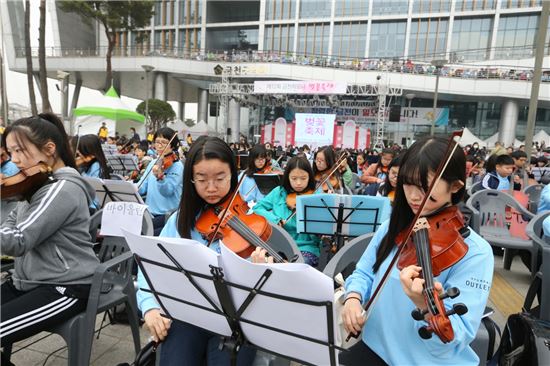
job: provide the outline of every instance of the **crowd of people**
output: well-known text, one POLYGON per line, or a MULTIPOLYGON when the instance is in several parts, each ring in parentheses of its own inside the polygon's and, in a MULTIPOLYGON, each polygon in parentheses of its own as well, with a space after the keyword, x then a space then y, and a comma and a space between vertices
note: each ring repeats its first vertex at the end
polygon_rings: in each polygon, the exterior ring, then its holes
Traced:
MULTIPOLYGON (((499 145, 491 152, 475 144, 454 150, 439 182, 431 192, 425 206, 421 206, 440 163, 444 159, 449 139, 424 137, 405 149, 397 144, 385 149, 340 149, 328 146, 311 149, 308 145, 276 147, 269 143, 250 145, 245 139, 229 145, 217 137, 181 138, 176 131, 165 126, 149 132, 143 141, 133 129, 129 139, 111 137, 103 124, 97 135, 68 136, 58 118, 49 113, 14 121, 2 134, 2 180, 38 165, 44 178, 19 194, 19 203, 8 212, 2 211, 0 237, 2 254, 15 257, 15 272, 2 285, 0 339, 3 346, 10 345, 68 319, 85 308, 93 272, 99 264, 88 230, 91 213, 98 209, 95 194, 85 177, 108 179, 114 174, 103 152, 111 144, 120 154, 134 154, 138 168, 121 177, 136 184, 152 216, 155 236, 192 239, 220 252, 219 238, 206 238, 197 225, 204 215, 236 194, 249 205, 249 212, 287 231, 301 253, 305 263, 315 268, 319 266, 323 236, 298 232, 295 212, 297 196, 309 194, 353 194, 388 197, 392 204, 391 218, 378 229, 345 285, 346 293, 342 315, 345 327, 351 333, 362 332, 361 341, 340 356, 341 364, 439 364, 443 358, 457 364, 474 365, 480 361, 470 345, 480 324, 489 294, 487 288, 461 287, 460 301, 467 304, 468 312, 462 316, 452 315, 455 340, 447 344, 436 338, 424 341, 416 332, 425 323, 409 316, 413 308, 426 309, 422 268, 416 265, 391 268, 391 279, 371 315, 368 327, 364 327, 363 306, 381 280, 398 245, 398 234, 410 226, 417 212, 422 217, 430 217, 444 210, 461 208, 468 188, 477 184, 478 189, 521 190, 528 184, 549 182, 548 162, 539 146, 535 156, 528 157, 522 149, 510 151, 499 145), (263 193, 254 178, 258 175, 278 176, 280 184, 263 193), (394 347, 397 338, 402 345, 394 347)), ((217 336, 194 325, 164 317, 155 297, 148 290, 148 283, 139 269, 137 276, 137 302, 146 326, 155 340, 162 341, 160 365, 199 365, 205 360, 208 365, 230 365, 229 353, 219 349, 217 336)), ((470 228, 470 234, 463 238, 468 253, 451 268, 444 270, 435 281, 434 288, 441 290, 470 278, 491 284, 493 272, 493 253, 488 242, 470 228)), ((238 354, 237 365, 252 365, 257 350, 244 346, 238 354)), ((274 257, 258 247, 248 258, 254 263, 273 263, 274 257)), ((546 185, 543 196, 540 209, 550 209, 550 192, 546 185)), ((9 360, 2 354, 2 364, 9 365, 9 360)), ((447 307, 456 301, 448 299, 447 307)))

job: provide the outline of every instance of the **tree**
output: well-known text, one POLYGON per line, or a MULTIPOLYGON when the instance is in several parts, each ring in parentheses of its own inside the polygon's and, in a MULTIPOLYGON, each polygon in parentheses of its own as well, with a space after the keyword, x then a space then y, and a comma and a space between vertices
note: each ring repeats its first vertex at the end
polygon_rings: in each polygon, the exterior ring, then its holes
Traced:
POLYGON ((38 112, 36 102, 36 98, 34 88, 33 74, 32 55, 30 35, 30 0, 26 0, 25 3, 25 53, 26 57, 27 77, 29 96, 32 114, 37 116, 38 112))
MULTIPOLYGON (((86 24, 92 26, 92 20, 98 20, 103 26, 108 42, 108 47, 106 55, 106 73, 105 90, 111 85, 112 79, 112 66, 111 62, 112 52, 115 46, 117 32, 126 31, 132 31, 138 28, 142 28, 150 24, 153 13, 154 0, 127 1, 84 1, 64 0, 59 2, 60 9, 65 12, 70 12, 78 14, 86 24)), ((136 39, 140 43, 143 39, 136 39)))
MULTIPOLYGON (((167 122, 172 121, 176 116, 175 112, 170 104, 164 101, 157 99, 148 99, 148 109, 150 125, 146 126, 154 131, 161 127, 166 126, 167 122)), ((145 100, 137 106, 136 111, 141 114, 145 115, 146 105, 145 100)))
POLYGON ((51 112, 51 106, 49 101, 49 97, 47 81, 47 75, 45 53, 45 33, 46 11, 46 0, 40 0, 40 5, 39 40, 39 68, 40 90, 42 98, 42 112, 51 112))
POLYGON ((195 124, 195 120, 193 119, 188 118, 183 121, 186 126, 189 127, 193 127, 195 124))

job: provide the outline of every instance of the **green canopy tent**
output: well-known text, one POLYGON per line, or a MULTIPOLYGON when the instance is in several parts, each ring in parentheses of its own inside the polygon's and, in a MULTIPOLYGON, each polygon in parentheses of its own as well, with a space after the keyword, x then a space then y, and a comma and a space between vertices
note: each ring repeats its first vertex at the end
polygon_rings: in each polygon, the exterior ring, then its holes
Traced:
POLYGON ((73 110, 73 114, 75 118, 75 125, 78 126, 75 130, 79 135, 92 134, 96 134, 104 121, 111 137, 115 135, 115 131, 121 135, 126 135, 129 137, 129 131, 130 127, 134 127, 141 137, 145 138, 145 116, 134 111, 127 107, 120 98, 115 89, 112 86, 105 94, 98 99, 97 105, 93 106, 85 106, 79 107, 73 110))

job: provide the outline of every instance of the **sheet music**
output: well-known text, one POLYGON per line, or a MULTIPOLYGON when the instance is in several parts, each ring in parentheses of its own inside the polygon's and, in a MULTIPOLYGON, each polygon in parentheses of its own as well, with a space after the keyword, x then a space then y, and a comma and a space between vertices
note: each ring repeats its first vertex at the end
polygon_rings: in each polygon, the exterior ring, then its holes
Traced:
MULTIPOLYGON (((213 312, 179 302, 168 297, 174 297, 212 310, 214 309, 209 303, 191 283, 183 273, 160 267, 146 262, 142 262, 155 291, 168 296, 160 295, 160 300, 171 316, 177 319, 226 336, 231 336, 231 331, 225 317, 213 312)), ((124 231, 125 236, 131 251, 141 257, 173 267, 175 266, 156 244, 161 243, 180 264, 185 269, 210 276, 209 265, 219 266, 219 254, 196 241, 178 238, 163 238, 137 235, 124 231)), ((195 280, 220 309, 221 307, 212 281, 195 277, 195 280)))
MULTIPOLYGON (((302 263, 268 264, 254 264, 238 256, 222 244, 221 249, 221 260, 225 276, 230 282, 249 287, 253 287, 267 266, 274 271, 261 290, 266 292, 313 301, 334 302, 334 292, 333 281, 327 276, 310 266, 302 263)), ((327 312, 325 307, 302 304, 260 295, 257 295, 242 315, 244 319, 318 340, 324 342, 328 342, 327 312)), ((245 335, 254 345, 316 365, 330 365, 330 352, 328 347, 292 336, 270 330, 241 321, 241 326, 245 335)), ((233 299, 237 309, 249 294, 245 291, 231 287, 231 291, 233 299)), ((336 329, 336 321, 332 328, 336 329)))
POLYGON ((124 237, 122 230, 130 232, 137 235, 141 234, 143 222, 143 215, 148 206, 132 202, 109 202, 103 207, 103 211, 101 225, 101 235, 107 235, 120 237, 124 237))

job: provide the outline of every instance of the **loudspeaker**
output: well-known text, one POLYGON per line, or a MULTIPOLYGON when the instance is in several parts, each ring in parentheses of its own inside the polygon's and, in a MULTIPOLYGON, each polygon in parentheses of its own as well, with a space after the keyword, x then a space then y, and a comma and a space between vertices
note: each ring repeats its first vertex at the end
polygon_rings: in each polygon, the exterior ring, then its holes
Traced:
POLYGON ((275 107, 274 112, 275 114, 274 118, 276 119, 282 117, 284 118, 285 116, 285 107, 275 107))
POLYGON ((226 133, 229 137, 231 134, 231 130, 232 132, 231 128, 227 128, 227 133, 226 133))
POLYGON ((390 106, 389 121, 392 122, 400 122, 401 112, 401 106, 399 105, 392 105, 390 106))

